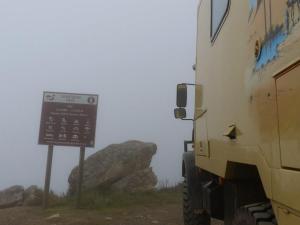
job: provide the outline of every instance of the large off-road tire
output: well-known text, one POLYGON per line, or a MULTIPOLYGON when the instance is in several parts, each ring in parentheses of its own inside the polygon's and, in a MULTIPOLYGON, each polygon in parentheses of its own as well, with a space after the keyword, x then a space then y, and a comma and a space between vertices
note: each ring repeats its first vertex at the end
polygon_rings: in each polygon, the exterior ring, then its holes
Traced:
POLYGON ((273 212, 272 207, 270 203, 257 203, 259 204, 254 204, 242 207, 243 208, 239 208, 234 217, 232 225, 277 225, 276 219, 273 212))
POLYGON ((188 190, 188 183, 186 178, 184 179, 183 192, 183 208, 184 224, 187 225, 210 225, 211 223, 210 215, 204 211, 195 210, 192 206, 191 201, 191 197, 192 197, 188 190))

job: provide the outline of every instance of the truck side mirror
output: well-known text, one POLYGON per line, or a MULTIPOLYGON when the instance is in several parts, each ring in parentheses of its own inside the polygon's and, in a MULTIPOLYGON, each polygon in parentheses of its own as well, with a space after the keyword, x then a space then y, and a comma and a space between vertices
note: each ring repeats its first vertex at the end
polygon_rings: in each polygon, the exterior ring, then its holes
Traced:
POLYGON ((174 114, 176 119, 182 119, 186 118, 186 112, 185 108, 178 108, 174 109, 174 114))
POLYGON ((178 84, 177 87, 177 107, 181 108, 185 108, 187 104, 187 85, 185 84, 178 84))

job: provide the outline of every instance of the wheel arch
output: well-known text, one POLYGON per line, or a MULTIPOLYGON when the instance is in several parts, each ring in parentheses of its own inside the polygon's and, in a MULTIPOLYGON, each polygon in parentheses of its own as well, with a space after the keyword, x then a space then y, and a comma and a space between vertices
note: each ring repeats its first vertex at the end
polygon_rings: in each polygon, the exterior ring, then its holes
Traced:
POLYGON ((228 161, 226 166, 225 179, 231 179, 229 180, 236 179, 259 179, 261 180, 259 172, 257 166, 253 165, 228 161))

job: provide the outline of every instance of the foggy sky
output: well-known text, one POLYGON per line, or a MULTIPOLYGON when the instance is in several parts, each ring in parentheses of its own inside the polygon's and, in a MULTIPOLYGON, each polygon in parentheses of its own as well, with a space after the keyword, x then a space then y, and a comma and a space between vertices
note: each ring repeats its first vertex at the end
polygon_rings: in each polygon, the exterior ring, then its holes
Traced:
MULTIPOLYGON (((158 152, 151 163, 160 181, 168 179, 172 183, 179 181, 181 176, 181 157, 183 150, 183 140, 191 138, 192 123, 175 120, 173 116, 176 94, 176 84, 182 82, 193 82, 195 76, 191 66, 195 61, 195 45, 197 0, 106 0, 53 0, 49 1, 31 0, 0 0, 0 96, 1 108, 0 113, 1 125, 0 134, 1 146, 0 169, 0 189, 17 184, 28 186, 32 184, 43 186, 46 163, 47 146, 37 145, 43 91, 55 91, 100 94, 95 149, 87 149, 87 156, 110 144, 131 140, 154 141, 158 146, 158 152)), ((66 191, 68 174, 78 162, 79 150, 75 148, 55 147, 51 188, 58 192, 66 191)))

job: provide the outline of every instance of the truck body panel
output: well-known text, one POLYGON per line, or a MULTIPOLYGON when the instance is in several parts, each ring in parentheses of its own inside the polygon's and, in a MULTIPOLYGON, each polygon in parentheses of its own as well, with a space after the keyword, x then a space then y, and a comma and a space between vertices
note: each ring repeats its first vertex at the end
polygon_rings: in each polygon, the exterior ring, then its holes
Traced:
POLYGON ((211 36, 211 0, 202 0, 199 5, 198 14, 196 73, 195 83, 202 87, 201 91, 196 89, 194 132, 196 165, 223 178, 233 179, 228 164, 232 162, 256 166, 267 196, 273 203, 279 224, 299 224, 300 206, 300 102, 300 1, 296 0, 272 0, 252 0, 246 1, 234 0, 228 1, 229 6, 215 38, 211 36), (223 135, 234 126, 236 130, 237 139, 231 139, 223 135), (293 217, 282 216, 286 210, 293 213, 293 217), (293 223, 288 221, 298 221, 293 223))

